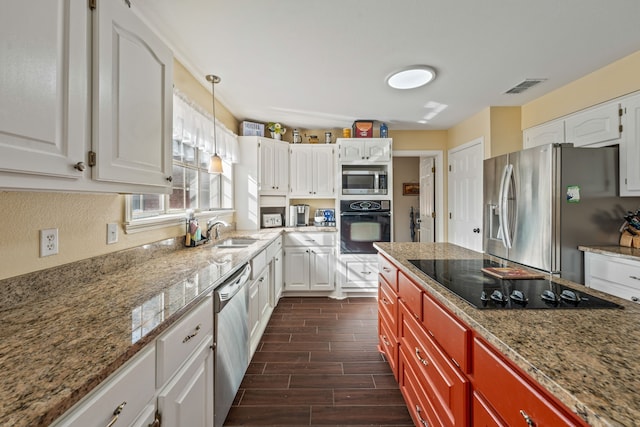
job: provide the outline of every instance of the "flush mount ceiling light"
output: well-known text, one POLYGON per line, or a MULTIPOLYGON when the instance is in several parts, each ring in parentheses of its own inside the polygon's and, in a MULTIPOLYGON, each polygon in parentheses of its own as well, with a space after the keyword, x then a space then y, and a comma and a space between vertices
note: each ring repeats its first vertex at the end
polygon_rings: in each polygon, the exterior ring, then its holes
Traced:
POLYGON ((436 74, 434 69, 425 65, 413 65, 415 66, 408 67, 394 73, 387 77, 386 81, 389 86, 396 89, 411 89, 420 87, 430 82, 435 78, 436 74))

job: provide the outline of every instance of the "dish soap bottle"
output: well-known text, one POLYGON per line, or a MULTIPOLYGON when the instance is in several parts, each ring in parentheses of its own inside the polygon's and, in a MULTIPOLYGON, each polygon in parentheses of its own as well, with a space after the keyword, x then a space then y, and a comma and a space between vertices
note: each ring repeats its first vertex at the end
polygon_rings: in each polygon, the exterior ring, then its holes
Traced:
POLYGON ((380 138, 387 138, 388 136, 388 129, 385 123, 381 123, 380 126, 380 138))

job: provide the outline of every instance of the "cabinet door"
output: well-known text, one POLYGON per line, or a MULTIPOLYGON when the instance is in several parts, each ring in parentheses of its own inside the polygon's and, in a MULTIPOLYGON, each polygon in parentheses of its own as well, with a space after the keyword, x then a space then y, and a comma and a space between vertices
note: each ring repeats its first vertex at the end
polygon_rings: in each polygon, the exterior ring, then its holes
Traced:
POLYGON ((260 172, 260 190, 261 194, 272 194, 276 192, 276 187, 274 175, 274 171, 275 167, 274 162, 274 156, 275 146, 273 142, 269 140, 261 139, 259 142, 259 152, 260 162, 259 166, 260 172))
POLYGON ((320 197, 326 197, 331 198, 335 197, 335 180, 334 176, 335 160, 335 152, 333 147, 319 146, 314 148, 313 153, 312 166, 313 196, 320 197))
POLYGON ((310 274, 310 290, 333 290, 335 285, 334 274, 335 267, 334 252, 333 248, 319 248, 310 248, 311 259, 310 274))
POLYGON ((380 162, 387 162, 391 160, 390 140, 385 138, 386 139, 372 140, 366 141, 364 146, 365 156, 366 160, 380 162))
POLYGON ((636 95, 626 99, 623 103, 624 110, 623 121, 623 131, 625 136, 620 144, 620 196, 640 196, 640 162, 640 95, 636 95))
POLYGON ((276 142, 274 145, 274 172, 273 170, 275 188, 278 194, 286 195, 289 188, 289 144, 284 142, 276 142))
POLYGON ((291 147, 290 168, 290 174, 291 178, 290 183, 290 196, 296 196, 309 197, 313 195, 313 154, 312 147, 298 146, 291 147))
POLYGON ((282 294, 283 284, 283 251, 279 250, 276 254, 273 259, 273 275, 272 273, 273 283, 271 284, 273 291, 273 297, 271 303, 274 308, 276 306, 282 294))
POLYGON ((86 162, 86 155, 90 116, 88 92, 89 84, 89 49, 88 18, 89 10, 86 3, 69 0, 29 1, 3 3, 3 12, 0 16, 0 38, 2 42, 0 50, 0 112, 0 171, 5 171, 75 179, 84 175, 73 166, 79 162, 86 162))
POLYGON ((159 193, 171 193, 172 159, 171 145, 172 125, 172 106, 173 58, 172 53, 160 40, 134 13, 123 1, 98 2, 93 15, 93 59, 94 67, 93 90, 93 146, 97 156, 93 174, 95 180, 152 186, 159 193))
POLYGON ((340 162, 351 162, 365 160, 364 146, 364 142, 360 140, 356 139, 343 139, 339 142, 340 144, 340 162))
POLYGON ((284 263, 285 261, 285 290, 289 291, 294 290, 309 290, 310 253, 309 248, 287 248, 285 254, 284 263))
POLYGON ((341 260, 341 265, 343 272, 343 281, 341 284, 341 288, 350 289, 362 289, 375 288, 378 284, 378 278, 377 274, 378 270, 378 264, 376 259, 371 260, 353 259, 346 258, 341 260))
POLYGON ((564 120, 555 120, 541 125, 526 129, 523 132, 523 149, 554 143, 561 143, 565 142, 565 125, 564 120))
POLYGON ((259 324, 260 319, 259 284, 258 280, 256 280, 249 285, 249 300, 248 304, 249 310, 249 326, 250 348, 250 358, 253 354, 257 346, 257 339, 255 338, 258 334, 259 324))
POLYGON ((620 127, 620 105, 616 102, 612 102, 577 113, 565 119, 566 142, 573 143, 575 147, 589 146, 593 147, 609 145, 617 143, 621 136, 620 127))
POLYGON ((213 426, 213 389, 214 383, 213 364, 214 354, 212 350, 213 338, 211 335, 208 340, 202 344, 194 355, 158 395, 158 409, 162 417, 162 425, 173 426, 208 427, 213 426))

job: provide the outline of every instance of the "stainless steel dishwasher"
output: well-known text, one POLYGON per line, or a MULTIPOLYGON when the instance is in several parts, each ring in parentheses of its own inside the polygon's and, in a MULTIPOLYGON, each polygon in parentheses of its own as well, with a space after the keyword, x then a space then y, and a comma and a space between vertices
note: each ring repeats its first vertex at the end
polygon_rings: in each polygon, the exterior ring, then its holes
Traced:
POLYGON ((215 427, 222 427, 234 399, 249 363, 248 296, 248 283, 251 271, 251 265, 247 264, 242 267, 214 291, 215 339, 215 361, 214 374, 215 378, 214 399, 214 421, 215 427))

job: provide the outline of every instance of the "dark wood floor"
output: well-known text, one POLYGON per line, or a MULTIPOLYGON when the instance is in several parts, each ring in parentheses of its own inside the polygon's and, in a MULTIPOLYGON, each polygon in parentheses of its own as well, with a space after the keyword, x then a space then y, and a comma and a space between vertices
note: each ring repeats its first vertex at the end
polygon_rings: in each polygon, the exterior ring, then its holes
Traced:
POLYGON ((375 298, 354 298, 341 300, 310 298, 283 298, 276 307, 246 374, 224 425, 233 426, 412 426, 412 422, 400 392, 388 365, 377 349, 377 303, 375 298))

